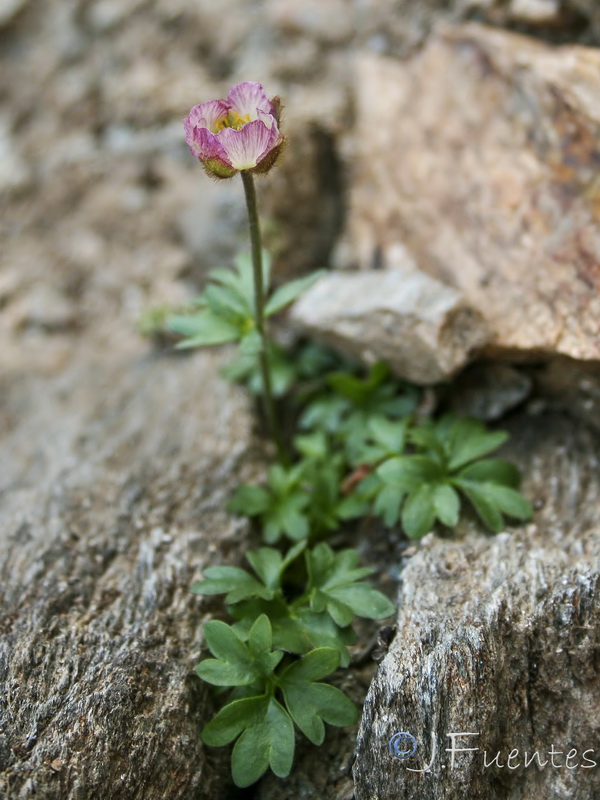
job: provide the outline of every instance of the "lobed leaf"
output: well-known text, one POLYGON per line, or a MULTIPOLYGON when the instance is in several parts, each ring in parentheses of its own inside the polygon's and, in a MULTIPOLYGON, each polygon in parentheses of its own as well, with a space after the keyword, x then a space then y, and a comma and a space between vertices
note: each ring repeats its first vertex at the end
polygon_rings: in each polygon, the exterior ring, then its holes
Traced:
POLYGON ((211 595, 226 593, 226 603, 235 603, 250 597, 261 597, 265 599, 271 599, 273 595, 272 588, 258 581, 244 570, 236 567, 222 566, 213 566, 204 571, 205 578, 193 584, 191 590, 194 594, 211 595))
POLYGON ((324 721, 339 726, 354 724, 359 716, 354 704, 339 689, 316 681, 331 674, 339 664, 339 653, 329 648, 320 648, 310 652, 300 660, 291 664, 281 675, 280 686, 283 692, 287 708, 293 720, 312 743, 320 745, 325 737, 324 721))
POLYGON ((201 737, 205 744, 212 746, 222 746, 228 744, 236 738, 243 730, 256 724, 264 719, 267 709, 269 699, 265 696, 254 696, 231 702, 224 706, 202 730, 201 737))
POLYGON ((275 699, 271 697, 263 719, 247 728, 236 742, 232 754, 232 777, 237 787, 244 788, 256 782, 270 766, 275 775, 282 778, 288 776, 293 762, 295 744, 293 724, 289 715, 275 699))

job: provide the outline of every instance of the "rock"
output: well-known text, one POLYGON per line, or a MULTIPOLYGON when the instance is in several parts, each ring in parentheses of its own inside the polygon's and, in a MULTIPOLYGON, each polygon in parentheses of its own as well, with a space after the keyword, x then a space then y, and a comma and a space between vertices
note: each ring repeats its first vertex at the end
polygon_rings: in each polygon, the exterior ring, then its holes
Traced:
POLYGON ((456 377, 455 381, 448 387, 449 405, 454 413, 464 416, 470 416, 487 421, 499 420, 509 411, 517 407, 530 396, 533 386, 533 379, 525 372, 510 365, 496 362, 482 361, 468 367, 456 377))
POLYGON ((75 304, 50 286, 41 284, 34 287, 8 309, 9 323, 13 330, 26 329, 42 331, 49 333, 58 333, 76 329, 82 325, 75 304))
POLYGON ((561 12, 561 4, 560 0, 512 0, 510 7, 510 11, 512 18, 523 22, 537 24, 550 24, 559 21, 561 12))
POLYGON ((29 0, 0 0, 0 29, 11 23, 20 11, 28 4, 29 0))
POLYGON ((302 35, 330 44, 339 44, 349 39, 353 33, 352 16, 343 0, 328 0, 328 4, 314 0, 305 0, 301 4, 291 0, 268 0, 266 12, 270 23, 284 31, 302 35))
POLYGON ((299 277, 308 270, 319 268, 328 263, 336 240, 342 230, 344 213, 343 200, 344 178, 333 132, 317 124, 297 119, 285 128, 296 132, 284 153, 281 165, 269 175, 265 183, 259 184, 261 207, 267 219, 275 223, 265 225, 265 240, 274 256, 274 272, 276 279, 299 277), (294 192, 290 192, 290 186, 294 186, 294 192))
POLYGON ((600 367, 563 358, 553 360, 547 364, 539 366, 534 371, 538 397, 538 407, 559 409, 577 418, 585 420, 587 424, 600 431, 600 367))
MULTIPOLYGON (((176 221, 176 226, 186 250, 194 255, 195 263, 205 271, 211 268, 231 264, 239 247, 240 240, 247 235, 247 221, 245 204, 242 188, 238 181, 209 181, 198 169, 198 184, 176 221)), ((196 164, 192 163, 191 168, 197 168, 196 164)))
POLYGON ((29 168, 19 151, 11 133, 11 125, 6 117, 0 116, 0 192, 7 192, 24 187, 29 182, 31 177, 29 168))
POLYGON ((217 377, 221 359, 208 352, 184 360, 123 355, 114 350, 74 361, 52 380, 32 376, 2 380, 0 408, 0 679, 3 689, 0 699, 0 794, 5 797, 71 800, 89 796, 123 800, 138 795, 150 800, 232 797, 227 751, 206 751, 199 738, 199 730, 215 712, 209 689, 192 672, 200 656, 203 603, 188 590, 204 565, 234 560, 244 528, 223 510, 230 491, 239 480, 240 459, 249 440, 250 422, 243 398, 217 377))
POLYGON ((532 418, 523 413, 513 425, 514 451, 527 476, 524 491, 540 508, 531 524, 491 538, 464 529, 462 538, 452 541, 429 534, 403 570, 397 635, 369 690, 360 729, 354 773, 357 800, 463 800, 486 800, 499 796, 522 800, 542 796, 548 800, 592 798, 600 793, 600 770, 592 768, 599 761, 597 744, 600 731, 597 652, 600 645, 600 540, 597 521, 600 510, 600 476, 596 465, 600 438, 583 425, 575 426, 558 414, 532 418), (406 752, 407 758, 393 757, 389 749, 406 752), (456 737, 453 766, 451 734, 462 734, 456 737), (536 750, 544 767, 530 760, 536 750), (404 731, 414 739, 391 738, 404 731))
POLYGON ((397 376, 421 385, 433 384, 447 379, 467 363, 476 351, 486 342, 487 332, 480 315, 464 304, 459 292, 415 269, 390 269, 381 271, 350 273, 331 273, 320 279, 296 304, 292 313, 292 323, 347 354, 371 362, 384 359, 397 376))
POLYGON ((424 50, 405 64, 372 55, 361 59, 357 73, 357 156, 352 182, 350 228, 362 264, 401 243, 409 249, 420 267, 462 291, 468 303, 481 312, 493 332, 486 352, 521 357, 562 354, 581 359, 600 359, 600 185, 597 178, 600 161, 600 51, 578 47, 551 47, 512 33, 469 25, 431 40, 424 50), (373 124, 374 107, 377 111, 377 125, 373 124))

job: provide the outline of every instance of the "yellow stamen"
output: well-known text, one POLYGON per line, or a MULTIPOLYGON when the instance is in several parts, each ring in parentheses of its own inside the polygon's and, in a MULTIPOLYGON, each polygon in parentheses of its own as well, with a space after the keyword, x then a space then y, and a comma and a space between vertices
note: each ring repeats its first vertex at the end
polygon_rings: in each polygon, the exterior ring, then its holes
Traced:
POLYGON ((230 127, 237 130, 241 129, 246 124, 251 121, 249 113, 242 117, 238 112, 231 110, 227 116, 217 120, 213 126, 213 133, 217 133, 226 128, 230 127))

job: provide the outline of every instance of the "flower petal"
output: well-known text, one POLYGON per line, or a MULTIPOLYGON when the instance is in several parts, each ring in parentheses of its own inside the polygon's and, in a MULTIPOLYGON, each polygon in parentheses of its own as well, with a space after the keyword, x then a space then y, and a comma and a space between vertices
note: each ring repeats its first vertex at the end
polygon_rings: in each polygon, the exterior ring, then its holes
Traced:
POLYGON ((262 121, 256 120, 246 124, 240 129, 226 128, 219 133, 218 139, 231 165, 236 169, 240 170, 251 169, 274 147, 279 143, 280 137, 276 126, 268 129, 262 121))
POLYGON ((274 125, 276 129, 278 128, 276 120, 274 116, 259 109, 258 108, 257 115, 258 119, 264 123, 266 127, 271 129, 274 125))
POLYGON ((227 100, 231 107, 232 111, 236 113, 241 119, 251 121, 257 120, 259 110, 271 115, 274 111, 272 104, 266 95, 263 87, 260 83, 254 82, 244 82, 234 86, 229 92, 227 100))
POLYGON ((194 127, 192 131, 191 140, 187 137, 186 131, 186 138, 193 154, 198 158, 203 161, 208 159, 220 161, 226 165, 231 167, 232 165, 220 141, 218 136, 209 131, 206 127, 194 127))
POLYGON ((201 127, 208 128, 212 133, 217 133, 220 128, 218 123, 227 118, 229 110, 229 105, 224 100, 213 100, 194 106, 190 111, 188 115, 184 120, 184 126, 186 133, 186 139, 188 139, 188 133, 192 131, 196 127, 201 127))

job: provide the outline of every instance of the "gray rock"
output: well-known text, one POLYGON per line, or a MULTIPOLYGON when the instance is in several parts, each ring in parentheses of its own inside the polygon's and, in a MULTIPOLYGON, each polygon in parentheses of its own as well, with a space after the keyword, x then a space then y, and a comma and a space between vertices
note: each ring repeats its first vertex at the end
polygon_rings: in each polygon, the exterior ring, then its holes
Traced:
POLYGON ((24 187, 31 180, 31 171, 19 151, 11 131, 12 123, 4 116, 0 116, 0 192, 7 192, 24 187))
MULTIPOLYGON (((530 418, 523 414, 514 426, 514 453, 527 475, 524 491, 539 507, 532 524, 491 538, 474 534, 467 524, 460 539, 451 541, 428 535, 403 570, 397 635, 368 693, 360 730, 355 768, 356 800, 463 800, 487 800, 500 797, 586 800, 600 793, 598 738, 600 731, 597 654, 600 643, 598 620, 600 612, 600 539, 597 520, 600 512, 600 478, 597 467, 598 436, 582 425, 574 426, 559 415, 530 418), (392 756, 389 749, 391 737, 403 732, 415 737, 416 753, 404 759, 392 756), (544 765, 524 764, 537 750, 544 765), (452 733, 456 748, 478 748, 452 755, 452 733)), ((396 751, 408 752, 412 739, 395 739, 396 751)))
POLYGON ((331 273, 319 280, 296 304, 292 313, 293 323, 347 354, 371 362, 384 359, 398 376, 421 385, 433 384, 447 379, 467 363, 478 349, 486 342, 487 332, 480 315, 464 304, 459 292, 415 269, 396 269, 351 273, 331 273))
POLYGON ((0 28, 4 27, 11 23, 20 11, 28 4, 29 0, 0 0, 0 28))
POLYGON ((243 528, 223 510, 230 489, 237 483, 240 458, 249 440, 249 419, 242 397, 217 378, 220 360, 208 352, 187 360, 111 354, 73 362, 65 372, 51 378, 3 379, 0 413, 0 678, 3 689, 0 698, 0 796, 73 800, 86 797, 190 800, 231 797, 228 756, 223 748, 207 756, 198 733, 215 711, 209 691, 192 673, 201 653, 202 601, 188 591, 204 565, 224 560, 223 552, 237 549, 243 528))
POLYGON ((534 24, 549 24, 557 22, 560 18, 561 8, 561 4, 560 0, 512 0, 510 7, 510 13, 513 19, 524 22, 534 24))
POLYGON ((526 400, 532 391, 533 379, 523 371, 506 364, 495 362, 479 362, 469 367, 457 377, 449 388, 450 406, 455 413, 465 416, 470 416, 487 421, 497 420, 526 400))

